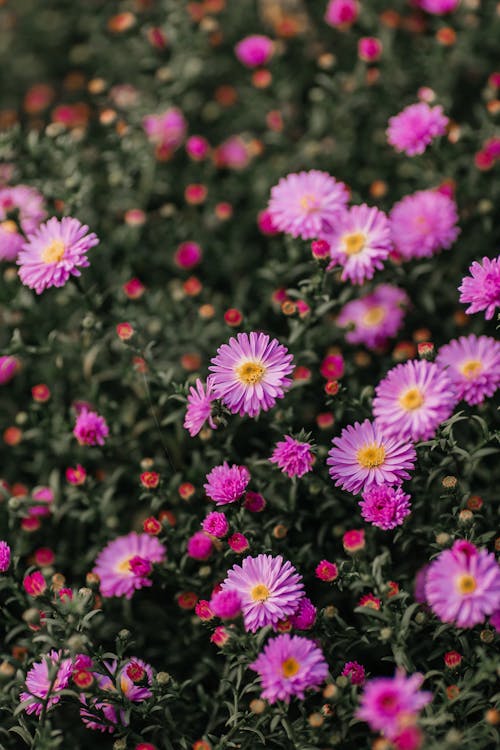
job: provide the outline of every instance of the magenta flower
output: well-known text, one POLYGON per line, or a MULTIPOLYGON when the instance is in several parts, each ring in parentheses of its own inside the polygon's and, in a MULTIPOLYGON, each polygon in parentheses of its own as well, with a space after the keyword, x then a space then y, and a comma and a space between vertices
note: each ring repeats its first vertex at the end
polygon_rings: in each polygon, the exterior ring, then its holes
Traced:
POLYGON ((439 349, 436 359, 437 364, 445 369, 457 393, 459 399, 464 400, 471 405, 482 403, 487 397, 491 397, 500 386, 500 342, 491 337, 470 335, 466 337, 462 337, 453 340, 439 349))
POLYGON ((0 357, 0 385, 3 385, 7 383, 13 378, 20 368, 20 363, 17 358, 12 356, 5 355, 0 357))
POLYGON ((105 439, 109 433, 109 429, 104 418, 96 412, 90 411, 84 406, 80 411, 77 416, 73 434, 81 445, 104 445, 105 439))
POLYGON ((235 465, 229 466, 227 462, 213 468, 206 477, 207 483, 203 486, 208 497, 215 501, 217 505, 223 505, 235 502, 242 496, 250 480, 250 473, 246 467, 235 465))
POLYGON ((349 678, 351 684, 356 685, 363 685, 365 681, 365 670, 363 666, 356 661, 345 662, 341 675, 349 678))
POLYGON ((453 623, 458 627, 469 628, 483 622, 487 616, 493 614, 498 608, 500 597, 500 568, 494 556, 485 549, 479 549, 469 542, 460 539, 454 543, 451 549, 445 550, 431 563, 427 571, 425 583, 425 594, 427 602, 439 619, 444 622, 453 623))
POLYGON ((348 200, 348 193, 344 183, 338 182, 326 172, 312 170, 308 172, 292 173, 281 179, 277 185, 272 188, 268 209, 273 222, 278 229, 295 237, 300 237, 305 240, 317 238, 325 232, 331 231, 340 214, 344 210, 348 200))
POLYGON ((213 543, 210 537, 202 531, 200 531, 191 536, 187 543, 187 554, 192 558, 198 560, 207 560, 211 555, 213 551, 213 543))
POLYGON ((370 349, 374 349, 384 346, 390 338, 394 337, 401 327, 405 314, 405 309, 409 302, 407 295, 403 290, 388 284, 379 284, 372 293, 347 303, 341 310, 337 319, 337 325, 341 327, 354 327, 346 333, 346 340, 352 344, 363 344, 370 349))
POLYGON ((309 598, 304 596, 300 601, 297 609, 293 614, 289 616, 289 620, 293 628, 301 630, 310 630, 314 625, 316 620, 317 610, 309 598))
POLYGON ((19 225, 25 235, 34 233, 46 216, 43 196, 34 188, 22 185, 12 187, 5 187, 0 189, 0 261, 15 261, 25 241, 23 235, 19 229, 19 225), (17 213, 17 222, 10 218, 17 213))
POLYGON ((218 168, 224 168, 238 170, 244 169, 248 164, 250 160, 250 151, 244 140, 239 135, 233 135, 228 138, 218 146, 215 152, 215 163, 218 168))
POLYGON ((269 61, 273 53, 273 42, 269 37, 262 35, 252 35, 246 37, 236 44, 235 48, 235 52, 237 59, 246 66, 251 68, 263 65, 269 61))
POLYGON ((390 739, 394 739, 407 724, 416 719, 419 713, 432 699, 432 693, 419 690, 423 680, 423 676, 417 672, 409 677, 399 670, 393 678, 376 678, 368 681, 365 686, 356 715, 360 719, 368 723, 373 731, 383 732, 390 739))
POLYGON ((310 444, 306 442, 300 442, 289 436, 285 436, 284 440, 277 443, 273 453, 269 460, 278 465, 282 472, 292 478, 296 476, 300 477, 312 470, 313 457, 310 444))
POLYGON ((389 217, 393 241, 398 252, 405 261, 415 258, 430 257, 443 249, 448 249, 456 240, 461 230, 457 227, 458 215, 456 203, 451 197, 435 190, 423 190, 407 196, 393 206, 389 217))
POLYGON ((357 18, 359 11, 359 5, 357 0, 329 0, 329 1, 325 14, 325 19, 326 23, 334 27, 342 27, 353 23, 357 18))
POLYGON ((286 561, 280 556, 274 557, 270 555, 261 554, 254 558, 249 556, 243 559, 241 565, 235 565, 229 570, 226 578, 222 584, 222 590, 231 590, 239 594, 241 600, 245 629, 253 633, 259 628, 268 625, 275 625, 296 611, 304 594, 302 579, 290 562, 286 561))
POLYGON ((387 131, 388 142, 399 152, 403 152, 410 156, 422 154, 433 139, 444 134, 449 121, 443 112, 443 108, 439 105, 432 107, 422 101, 408 106, 397 115, 390 118, 387 131))
POLYGON ((417 0, 418 6, 428 13, 438 15, 450 13, 458 7, 460 0, 417 0))
POLYGON ((231 590, 224 590, 218 592, 212 596, 209 604, 210 608, 214 615, 222 619, 235 619, 241 612, 241 600, 238 592, 231 590))
POLYGON ((253 332, 249 334, 239 333, 236 338, 231 338, 228 343, 220 346, 215 357, 211 361, 209 381, 215 397, 220 398, 231 413, 256 417, 262 410, 266 411, 275 405, 277 399, 283 398, 285 390, 290 386, 292 381, 288 376, 293 371, 292 356, 285 347, 280 344, 277 339, 270 340, 269 335, 253 332))
POLYGON ((330 467, 329 472, 336 485, 355 494, 364 488, 376 484, 398 485, 410 477, 408 471, 413 469, 416 458, 416 451, 411 443, 390 437, 376 424, 367 419, 362 423, 357 422, 344 428, 340 436, 333 439, 327 463, 330 467))
POLYGON ((383 266, 383 261, 387 259, 392 246, 389 222, 385 214, 377 208, 362 204, 340 214, 337 221, 330 232, 323 232, 321 237, 329 243, 331 262, 326 270, 330 270, 337 265, 343 266, 341 280, 345 281, 349 280, 353 283, 360 284, 372 278, 376 270, 381 270, 383 266))
POLYGON ((198 377, 195 386, 190 386, 190 391, 187 399, 188 403, 184 423, 184 427, 188 430, 191 437, 195 437, 199 432, 207 420, 211 429, 216 430, 217 426, 211 416, 211 412, 212 404, 215 398, 209 381, 205 386, 198 377))
POLYGON ((153 585, 151 580, 142 573, 136 574, 130 564, 133 559, 137 567, 137 557, 148 563, 158 563, 164 561, 166 554, 166 550, 156 537, 145 534, 139 534, 132 532, 127 535, 119 537, 111 541, 97 556, 93 572, 100 577, 100 592, 104 597, 123 596, 130 600, 135 590, 153 585))
POLYGON ((312 640, 302 637, 283 634, 269 640, 263 650, 253 663, 249 665, 250 669, 258 673, 262 684, 262 697, 272 704, 278 700, 282 700, 288 703, 291 696, 296 696, 303 700, 307 689, 316 688, 325 680, 328 673, 328 666, 321 651, 312 640))
POLYGON ((376 396, 373 402, 373 411, 376 423, 385 434, 404 440, 429 440, 445 420, 449 418, 458 400, 450 378, 440 366, 426 360, 412 360, 392 368, 375 389, 376 396))
POLYGON ((500 306, 500 256, 493 259, 483 257, 481 262, 474 261, 469 269, 470 276, 464 277, 458 291, 460 291, 460 302, 470 305, 465 312, 470 315, 484 310, 486 320, 492 320, 496 308, 500 306))
POLYGON ((155 114, 147 115, 143 120, 143 128, 150 142, 161 149, 167 156, 179 148, 184 140, 187 129, 187 124, 182 112, 177 108, 173 107, 160 114, 155 114))
POLYGON ((41 661, 34 663, 27 674, 26 681, 27 691, 20 692, 20 702, 29 701, 23 709, 29 714, 34 714, 39 717, 46 703, 48 711, 60 701, 58 693, 67 687, 71 677, 73 667, 71 658, 62 658, 62 652, 53 650, 44 656, 41 661), (52 674, 56 671, 55 680, 52 674))
POLYGON ((206 516, 202 523, 202 527, 205 532, 216 538, 221 538, 225 536, 229 529, 229 524, 224 513, 215 511, 213 511, 206 516))
POLYGON ((11 553, 10 546, 4 541, 0 539, 0 573, 3 573, 7 571, 10 565, 11 559, 11 553))
POLYGON ((395 528, 403 523, 405 517, 410 514, 411 510, 410 501, 410 495, 404 493, 400 487, 394 488, 387 485, 370 485, 363 493, 363 500, 359 502, 361 509, 361 514, 364 520, 379 528, 386 530, 395 528))
MULTIPOLYGON (((122 693, 132 702, 141 702, 153 696, 150 688, 151 688, 153 680, 153 671, 152 666, 137 657, 131 657, 118 673, 117 678, 117 682, 122 693)), ((116 666, 111 671, 116 671, 116 666)))
POLYGON ((31 574, 27 574, 23 580, 23 587, 27 594, 33 597, 40 596, 44 594, 47 588, 47 584, 43 574, 39 571, 35 571, 31 574))
POLYGON ((338 575, 338 569, 336 564, 326 560, 322 560, 315 568, 315 573, 316 577, 323 581, 331 582, 337 579, 338 575))
POLYGON ((80 223, 76 218, 65 217, 60 221, 53 217, 28 236, 19 253, 16 262, 20 267, 18 272, 22 283, 40 294, 46 289, 53 286, 60 287, 64 285, 72 275, 77 277, 81 275, 79 268, 90 266, 86 254, 89 250, 100 242, 94 233, 87 234, 89 227, 80 223))

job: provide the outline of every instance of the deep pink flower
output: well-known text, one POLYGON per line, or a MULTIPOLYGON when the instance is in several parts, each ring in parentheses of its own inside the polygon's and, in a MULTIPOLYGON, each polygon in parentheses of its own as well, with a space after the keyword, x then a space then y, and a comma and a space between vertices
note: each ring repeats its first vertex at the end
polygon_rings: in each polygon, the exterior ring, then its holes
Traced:
POLYGON ((431 14, 439 15, 449 13, 453 11, 458 7, 460 0, 416 0, 419 7, 431 14))
POLYGON ((203 621, 208 621, 213 620, 214 614, 210 608, 210 603, 206 600, 199 600, 195 606, 195 612, 198 617, 203 621))
POLYGON ((358 55, 361 60, 370 63, 376 61, 380 58, 382 51, 382 44, 380 40, 375 37, 362 37, 358 42, 358 55))
POLYGON ((182 112, 177 108, 173 107, 160 114, 155 114, 144 117, 143 122, 143 127, 150 142, 161 149, 167 154, 173 153, 183 143, 187 129, 187 124, 182 112))
POLYGON ((349 678, 350 682, 354 685, 363 685, 365 681, 365 670, 363 666, 356 661, 345 662, 341 675, 349 678))
POLYGON ((206 516, 202 523, 202 527, 205 533, 217 538, 221 538, 225 536, 229 529, 229 524, 224 513, 215 511, 213 511, 206 516))
POLYGON ((329 2, 325 14, 325 19, 326 23, 334 27, 341 27, 352 24, 357 18, 359 11, 359 6, 357 0, 329 0, 329 2))
POLYGON ((81 445, 104 445, 105 439, 109 433, 109 429, 104 418, 96 412, 90 411, 85 407, 80 410, 77 416, 73 434, 81 445))
POLYGON ((273 453, 269 460, 278 465, 282 472, 292 478, 296 476, 300 477, 312 470, 313 457, 310 444, 306 442, 300 442, 294 439, 290 436, 285 436, 284 440, 277 443, 273 453))
POLYGON ((129 600, 136 589, 151 586, 152 582, 146 575, 134 573, 130 563, 134 558, 139 557, 144 561, 151 563, 163 562, 166 555, 166 550, 156 537, 145 534, 139 534, 132 532, 127 535, 119 537, 111 541, 97 556, 94 571, 100 577, 100 590, 103 597, 124 596, 129 600))
POLYGON ((195 161, 201 161, 207 156, 210 150, 209 142, 202 136, 193 135, 189 137, 186 142, 186 151, 190 157, 195 161))
POLYGON ((218 429, 211 415, 212 404, 215 399, 211 385, 209 380, 205 386, 199 378, 196 381, 195 386, 191 386, 187 400, 188 404, 184 421, 184 427, 188 430, 191 437, 195 437, 200 431, 207 421, 211 429, 218 429))
POLYGON ((289 616, 289 620, 293 628, 301 630, 308 630, 312 628, 316 620, 317 610, 309 598, 304 596, 300 601, 297 609, 293 614, 289 616))
POLYGON ((245 493, 244 504, 244 508, 250 512, 262 512, 266 506, 266 501, 262 495, 258 493, 252 491, 248 491, 245 493))
POLYGON ((210 537, 202 531, 200 531, 191 536, 187 543, 187 554, 192 558, 198 560, 207 560, 211 555, 213 551, 213 543, 210 537))
POLYGON ((228 544, 231 549, 235 552, 239 554, 248 550, 250 546, 247 537, 241 533, 237 532, 228 537, 228 544))
POLYGON ((342 541, 345 551, 351 554, 364 550, 366 544, 365 539, 365 533, 364 529, 352 529, 347 531, 343 534, 342 541))
POLYGON ((10 565, 11 557, 11 553, 10 546, 4 541, 0 539, 0 573, 3 573, 7 571, 10 565))
POLYGON ((393 678, 376 678, 368 681, 365 686, 356 715, 360 719, 367 722, 372 730, 382 732, 390 739, 394 739, 409 721, 417 718, 418 714, 432 699, 432 693, 419 690, 424 678, 419 672, 407 678, 404 673, 398 671, 393 678))
POLYGON ((257 221, 258 227, 261 233, 267 236, 273 236, 279 234, 280 230, 276 227, 273 221, 272 216, 269 210, 266 209, 258 213, 257 221))
POLYGON ((222 647, 226 644, 230 637, 230 635, 226 627, 221 625, 221 626, 216 627, 210 639, 211 642, 220 647, 222 647))
POLYGON ((460 291, 460 302, 470 305, 465 312, 470 315, 484 310, 486 320, 492 320, 496 308, 500 306, 500 256, 493 259, 484 256, 481 262, 474 261, 469 269, 470 276, 464 277, 458 291, 460 291))
POLYGON ((461 230, 457 227, 458 217, 457 207, 453 198, 436 190, 423 190, 407 196, 393 206, 390 215, 390 221, 392 238, 398 252, 405 261, 415 258, 430 257, 443 249, 448 249, 456 240, 461 230))
POLYGON ((486 397, 491 397, 500 386, 500 342, 491 337, 470 335, 466 337, 462 337, 453 340, 439 349, 436 359, 437 364, 445 369, 457 393, 457 397, 464 400, 471 405, 482 403, 486 397))
POLYGON ((338 326, 345 328, 353 326, 352 330, 348 330, 345 337, 350 344, 362 344, 371 349, 375 349, 386 344, 389 338, 394 337, 401 327, 409 301, 405 292, 397 287, 387 284, 379 284, 372 292, 359 299, 348 302, 341 310, 336 322, 338 326))
POLYGON ((259 674, 262 685, 262 697, 272 704, 278 700, 282 700, 288 703, 291 696, 296 696, 303 700, 307 689, 316 688, 324 681, 328 673, 328 666, 321 651, 312 640, 302 637, 283 634, 269 640, 263 650, 255 661, 249 665, 251 669, 259 674))
POLYGON ((238 170, 244 169, 248 164, 250 160, 250 152, 245 142, 240 136, 235 135, 230 137, 218 146, 215 152, 215 163, 218 168, 224 168, 238 170))
POLYGON ((207 481, 204 487, 206 494, 219 505, 223 505, 235 502, 242 496, 250 480, 250 473, 246 467, 235 465, 229 466, 226 461, 222 465, 214 467, 206 476, 207 481))
POLYGON ((216 616, 222 619, 235 619, 241 612, 241 600, 238 592, 231 590, 227 590, 223 591, 220 591, 213 595, 210 601, 210 608, 216 616))
POLYGON ((340 354, 332 354, 325 356, 320 366, 320 372, 323 377, 330 381, 340 379, 344 373, 344 357, 340 354))
POLYGON ((39 717, 45 704, 50 711, 60 700, 59 693, 68 686, 73 669, 72 660, 68 658, 62 658, 62 653, 53 650, 39 661, 33 664, 27 674, 26 681, 27 691, 22 691, 19 697, 21 702, 30 701, 23 709, 29 714, 34 714, 39 717), (57 672, 54 680, 53 671, 57 672))
POLYGON ((3 385, 9 382, 15 375, 19 370, 20 366, 20 362, 16 357, 12 356, 4 355, 6 356, 0 356, 0 385, 3 385))
POLYGON ((251 68, 263 65, 269 61, 273 53, 273 42, 269 37, 262 35, 252 35, 246 37, 236 44, 235 48, 235 52, 237 59, 246 66, 251 68))
POLYGON ((435 138, 444 134, 449 121, 443 112, 443 108, 439 105, 431 107, 426 103, 421 102, 407 106, 397 115, 390 118, 387 131, 388 142, 399 152, 403 152, 410 156, 424 153, 427 147, 435 138))
POLYGON ((5 187, 0 189, 0 260, 11 261, 15 260, 25 241, 23 235, 19 230, 19 225, 25 235, 34 233, 46 216, 43 196, 34 188, 23 185, 12 187, 5 187), (17 223, 12 217, 17 213, 17 223))
POLYGON ((315 568, 315 573, 316 577, 323 581, 331 582, 337 579, 338 575, 338 570, 337 565, 326 560, 322 560, 315 568))
POLYGON ((404 493, 400 487, 393 488, 388 485, 370 485, 363 493, 363 500, 359 502, 363 519, 380 528, 386 530, 395 528, 403 523, 405 517, 411 512, 410 499, 410 495, 404 493))
POLYGON ((34 571, 33 573, 25 576, 23 580, 23 586, 27 594, 33 597, 41 596, 47 589, 47 584, 43 575, 40 571, 34 571))
POLYGON ((179 245, 174 255, 174 261, 177 266, 184 269, 190 269, 200 263, 202 256, 202 250, 199 244, 193 241, 185 241, 179 245))

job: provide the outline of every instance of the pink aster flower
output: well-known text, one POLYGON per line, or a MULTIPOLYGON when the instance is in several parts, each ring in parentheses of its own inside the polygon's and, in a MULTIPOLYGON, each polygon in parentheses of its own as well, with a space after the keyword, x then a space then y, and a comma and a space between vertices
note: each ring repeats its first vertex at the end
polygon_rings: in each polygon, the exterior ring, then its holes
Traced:
POLYGON ((3 573, 7 571, 10 565, 11 557, 11 553, 10 546, 4 541, 0 539, 0 573, 3 573))
POLYGON ((285 390, 290 386, 292 381, 288 376, 293 371, 292 356, 284 346, 279 343, 277 339, 270 340, 269 336, 261 333, 251 332, 250 334, 240 333, 227 344, 220 346, 215 357, 211 361, 209 382, 216 398, 220 398, 231 413, 256 417, 262 410, 266 411, 275 405, 277 399, 283 398, 285 390))
POLYGON ((3 385, 7 383, 13 378, 20 368, 20 362, 16 357, 5 355, 0 357, 0 385, 3 385))
POLYGON ((71 276, 81 276, 79 268, 90 266, 86 254, 89 250, 100 242, 94 233, 87 234, 89 227, 80 223, 76 218, 64 217, 60 222, 57 218, 53 217, 30 234, 23 245, 17 258, 17 263, 20 267, 18 272, 22 283, 40 294, 46 289, 53 286, 62 287, 71 276))
POLYGON ((19 224, 25 235, 35 232, 46 215, 43 196, 36 190, 28 186, 21 185, 13 187, 5 187, 0 190, 0 260, 11 261, 15 260, 25 241, 23 235, 19 230, 19 224), (17 212, 17 222, 12 218, 17 212))
POLYGON ((348 677, 352 685, 363 685, 365 681, 365 670, 363 666, 356 661, 352 661, 350 662, 346 662, 342 671, 342 676, 348 677))
POLYGON ((316 688, 325 680, 328 673, 328 667, 322 652, 313 641, 303 637, 283 634, 269 640, 263 650, 253 663, 249 665, 250 669, 258 673, 262 684, 262 697, 272 704, 278 700, 282 700, 288 703, 291 696, 296 696, 303 700, 307 689, 316 688))
POLYGON ((23 709, 29 714, 34 714, 39 717, 46 703, 48 711, 61 700, 58 693, 67 687, 72 673, 73 666, 71 658, 62 658, 62 653, 52 650, 49 654, 45 655, 42 660, 33 664, 27 674, 26 681, 27 691, 20 692, 20 702, 30 701, 23 709))
POLYGON ((322 560, 315 568, 315 573, 316 577, 323 581, 331 582, 337 579, 338 575, 338 569, 336 564, 326 560, 322 560))
POLYGON ((359 502, 363 519, 380 528, 386 530, 395 528, 403 523, 404 519, 411 512, 410 499, 410 495, 404 493, 400 487, 394 488, 387 485, 370 485, 363 493, 363 500, 359 502))
POLYGON ((330 0, 326 9, 325 16, 326 23, 334 27, 342 27, 352 24, 357 18, 359 11, 359 5, 357 0, 330 0))
POLYGON ((73 434, 81 445, 104 445, 105 439, 109 433, 109 429, 104 418, 96 412, 90 411, 84 406, 78 414, 73 432, 73 434))
POLYGON ((235 502, 242 496, 250 480, 250 473, 246 467, 235 465, 229 466, 226 461, 221 465, 213 468, 206 477, 207 482, 204 486, 206 494, 219 505, 223 505, 235 502))
POLYGON ((438 365, 445 369, 457 393, 458 398, 464 400, 471 405, 482 403, 486 397, 491 397, 500 386, 500 342, 491 337, 484 336, 476 337, 473 333, 468 336, 453 340, 439 349, 436 361, 438 365))
POLYGON ((222 619, 235 619, 241 612, 241 600, 238 592, 231 590, 227 590, 223 591, 220 591, 213 595, 210 601, 210 608, 216 616, 222 619))
POLYGON ((97 556, 94 571, 99 577, 101 594, 105 597, 124 596, 129 600, 136 589, 153 585, 150 579, 141 573, 136 574, 130 564, 132 560, 139 558, 151 564, 162 562, 166 555, 166 550, 156 537, 145 534, 139 534, 133 532, 111 541, 97 556))
POLYGON ((408 106, 397 115, 390 118, 387 133, 388 142, 399 152, 403 152, 410 156, 422 154, 433 139, 444 134, 449 121, 443 112, 443 108, 439 105, 431 107, 426 103, 420 102, 408 106))
POLYGON ((293 628, 304 630, 310 630, 314 625, 316 620, 317 610, 309 598, 304 596, 300 601, 297 610, 288 618, 293 628))
POLYGON ((248 550, 250 546, 249 542, 246 536, 240 532, 236 532, 228 538, 228 545, 235 553, 240 554, 248 550))
POLYGON ((153 696, 150 689, 153 681, 153 671, 152 666, 137 657, 132 657, 122 668, 118 673, 117 678, 117 682, 123 695, 133 702, 141 702, 153 696))
POLYGON ((143 120, 143 127, 149 141, 166 153, 170 154, 180 147, 185 137, 187 129, 187 124, 182 112, 177 108, 173 107, 160 114, 155 114, 147 115, 143 120))
POLYGON ((349 280, 353 283, 360 284, 373 277, 375 270, 383 269, 383 261, 387 259, 392 246, 389 221, 384 213, 376 208, 364 204, 355 206, 341 214, 331 231, 323 233, 322 237, 329 243, 331 261, 327 271, 339 264, 343 269, 341 279, 345 281, 349 280))
POLYGON ((374 484, 398 485, 410 477, 408 471, 414 468, 416 453, 412 443, 390 437, 376 424, 367 419, 362 423, 357 422, 344 428, 340 436, 333 439, 327 462, 331 478, 336 481, 336 485, 355 494, 364 488, 374 484))
POLYGON ((458 400, 450 378, 438 364, 424 360, 410 360, 391 369, 375 389, 376 396, 373 402, 373 411, 376 423, 384 433, 401 439, 414 441, 430 439, 445 420, 449 418, 458 400))
POLYGON ((273 53, 273 42, 269 37, 262 35, 251 35, 241 40, 235 47, 235 52, 237 59, 246 66, 251 68, 263 65, 269 61, 273 53))
POLYGON ((215 511, 213 511, 206 516, 202 523, 202 527, 205 532, 216 538, 221 538, 225 536, 229 529, 229 524, 224 513, 215 511))
POLYGON ((235 565, 229 570, 226 578, 222 584, 222 590, 236 591, 239 595, 241 600, 245 629, 253 633, 259 628, 268 625, 275 625, 296 611, 304 594, 302 579, 290 562, 286 561, 280 556, 274 557, 270 555, 261 554, 254 558, 249 556, 243 559, 241 565, 235 565))
POLYGON ((484 310, 486 320, 492 320, 496 308, 500 306, 500 256, 493 259, 483 257, 481 262, 474 261, 469 269, 470 276, 464 277, 458 291, 460 291, 460 303, 471 304, 465 312, 470 315, 484 310))
POLYGON ((419 713, 432 699, 432 693, 419 690, 423 680, 423 675, 416 673, 408 677, 399 670, 393 678, 377 678, 370 680, 366 683, 356 715, 360 719, 368 723, 372 730, 382 732, 390 739, 394 739, 403 728, 412 718, 416 719, 419 713))
POLYGON ((214 153, 215 164, 218 168, 222 168, 238 170, 244 169, 249 163, 251 154, 249 148, 244 140, 239 135, 235 135, 228 138, 217 147, 214 153))
POLYGON ((428 13, 433 14, 440 15, 449 13, 453 11, 458 7, 460 0, 417 0, 418 6, 428 13))
POLYGON ((187 554, 192 558, 198 560, 207 560, 211 555, 213 551, 213 543, 210 537, 202 531, 196 533, 187 541, 187 554))
POLYGON ((346 340, 352 344, 364 344, 367 348, 374 349, 384 346, 390 338, 394 337, 401 327, 409 300, 405 292, 397 287, 387 284, 379 284, 372 293, 347 303, 341 310, 337 319, 337 325, 343 328, 352 327, 346 334, 346 340))
POLYGON ((211 415, 212 404, 215 398, 209 381, 205 386, 198 377, 195 386, 190 386, 190 391, 188 397, 188 406, 186 412, 184 423, 184 427, 188 430, 191 437, 195 437, 199 432, 207 420, 211 429, 218 429, 211 415))
POLYGON ((292 478, 296 476, 300 477, 312 470, 313 457, 310 444, 306 442, 300 442, 289 436, 285 436, 284 440, 277 443, 273 453, 269 460, 278 465, 282 472, 292 478))
POLYGON ((443 249, 448 249, 456 240, 461 230, 457 226, 458 219, 457 206, 452 197, 436 190, 423 190, 407 196, 393 206, 390 215, 390 222, 393 241, 398 252, 405 261, 415 258, 429 257, 443 249))
POLYGON ((425 586, 426 601, 439 619, 444 622, 453 623, 458 627, 469 628, 481 623, 498 609, 500 598, 500 568, 493 554, 484 549, 479 549, 467 541, 459 540, 454 543, 451 549, 444 550, 430 565, 427 571, 425 586))
POLYGON ((317 238, 325 232, 331 231, 348 201, 348 193, 344 183, 338 182, 326 172, 312 170, 308 172, 292 173, 281 179, 277 185, 272 188, 268 209, 274 224, 278 229, 295 237, 300 237, 305 240, 317 238))

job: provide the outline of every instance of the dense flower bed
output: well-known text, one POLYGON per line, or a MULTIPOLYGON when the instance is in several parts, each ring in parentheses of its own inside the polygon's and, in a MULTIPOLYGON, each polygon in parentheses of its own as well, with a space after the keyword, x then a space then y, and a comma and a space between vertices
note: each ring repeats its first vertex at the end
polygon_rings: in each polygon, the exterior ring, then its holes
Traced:
POLYGON ((0 502, 0 748, 152 750, 351 750, 490 749, 500 745, 498 634, 500 630, 497 391, 500 384, 500 344, 495 336, 500 290, 498 209, 500 144, 499 7, 495 0, 197 0, 92 0, 85 3, 0 1, 3 95, 0 112, 0 398, 2 418, 0 502))

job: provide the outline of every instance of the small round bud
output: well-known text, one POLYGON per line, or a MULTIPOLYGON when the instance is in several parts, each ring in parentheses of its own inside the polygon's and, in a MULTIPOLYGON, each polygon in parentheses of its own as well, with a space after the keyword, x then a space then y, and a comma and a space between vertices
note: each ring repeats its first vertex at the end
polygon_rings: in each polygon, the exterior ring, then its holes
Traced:
POLYGON ((494 631, 489 629, 483 629, 480 634, 480 638, 483 643, 489 644, 493 642, 495 637, 494 631))
POLYGON ((261 699, 255 699, 250 702, 249 707, 251 712, 256 715, 261 714, 265 711, 266 705, 265 701, 261 699))
POLYGON ((118 634, 118 637, 122 640, 128 640, 131 636, 131 632, 127 629, 121 629, 118 634))
POLYGON ((326 685, 323 691, 323 696, 324 698, 329 700, 333 700, 337 697, 338 693, 338 691, 337 686, 332 683, 326 685))
POLYGON ((320 713, 316 712, 309 715, 308 720, 309 725, 314 728, 317 728, 323 725, 324 721, 324 717, 320 713))
POLYGON ((472 511, 468 509, 464 509, 460 511, 459 516, 459 522, 463 525, 468 525, 473 521, 474 517, 472 511))
POLYGON ((443 488, 448 489, 450 490, 455 488, 457 485, 458 481, 456 477, 451 475, 448 475, 444 477, 443 476, 442 483, 443 488))
POLYGON ((490 725, 495 726, 500 724, 500 711, 494 708, 490 708, 485 713, 485 721, 490 725))
POLYGON ((442 547, 446 546, 450 541, 451 539, 450 535, 445 532, 440 532, 442 533, 437 534, 435 539, 437 544, 442 547))
POLYGON ((162 671, 157 673, 156 680, 157 684, 163 686, 167 685, 170 681, 170 674, 166 672, 162 671))

